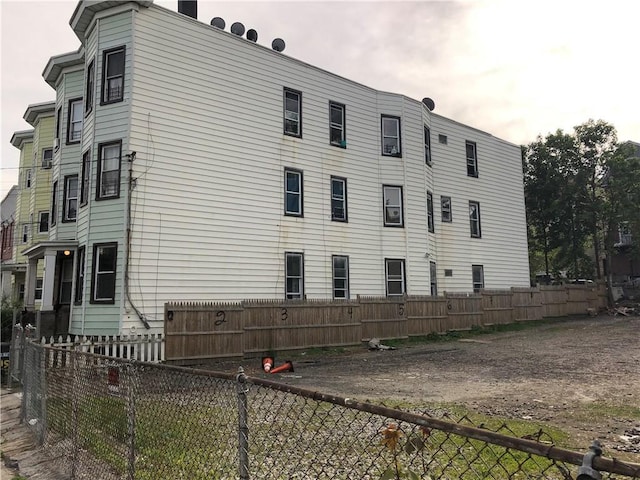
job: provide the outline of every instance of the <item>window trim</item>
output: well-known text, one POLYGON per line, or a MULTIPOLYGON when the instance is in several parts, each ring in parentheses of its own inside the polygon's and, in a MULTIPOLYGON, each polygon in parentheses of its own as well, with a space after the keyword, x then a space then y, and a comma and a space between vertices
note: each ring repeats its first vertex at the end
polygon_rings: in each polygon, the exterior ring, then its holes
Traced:
POLYGON ((302 170, 286 167, 284 169, 284 215, 287 216, 300 217, 304 217, 304 187, 303 182, 304 178, 302 170), (287 189, 287 174, 290 173, 295 174, 299 176, 299 192, 289 192, 287 189), (288 211, 288 195, 298 195, 299 201, 299 212, 293 211, 288 211))
POLYGON ((477 146, 476 142, 470 141, 465 141, 465 153, 467 168, 467 176, 475 178, 478 178, 479 174, 478 169, 478 165, 477 146), (473 157, 469 157, 467 153, 467 149, 469 146, 473 147, 473 157))
POLYGON ((389 115, 385 114, 381 114, 381 156, 387 156, 401 158, 402 156, 402 150, 401 127, 401 117, 397 116, 389 115), (398 149, 397 153, 385 153, 384 144, 385 135, 384 134, 384 119, 389 119, 397 121, 397 131, 398 149))
POLYGON ((297 138, 302 138, 302 92, 297 90, 286 87, 283 87, 283 134, 289 136, 297 138), (286 115, 288 111, 286 107, 286 99, 287 93, 294 94, 298 96, 298 111, 296 112, 298 116, 298 133, 288 132, 287 130, 286 123, 287 119, 286 115))
MULTIPOLYGON (((386 227, 404 228, 404 209, 403 186, 397 185, 382 185, 383 193, 382 197, 383 201, 383 225, 386 227), (386 208, 387 210, 386 199, 386 190, 387 188, 399 189, 400 195, 400 218, 399 223, 391 223, 387 221, 386 208)), ((388 209, 396 206, 394 205, 389 205, 388 209)))
POLYGON ((285 278, 284 285, 284 292, 286 300, 301 300, 305 299, 304 286, 305 288, 304 275, 305 277, 304 264, 304 252, 285 252, 284 277, 285 278), (289 275, 288 268, 288 261, 287 261, 290 256, 296 256, 300 258, 300 262, 301 270, 299 277, 294 277, 289 275), (289 295, 297 295, 288 293, 288 279, 291 278, 300 278, 300 291, 297 298, 289 295))
POLYGON ((90 114, 93 109, 94 98, 95 90, 95 59, 92 59, 87 67, 86 74, 85 96, 84 99, 84 116, 85 118, 90 114))
POLYGON ((51 200, 51 213, 49 223, 51 228, 57 224, 57 217, 58 187, 58 180, 53 182, 51 200))
POLYGON ((52 148, 46 147, 48 148, 43 148, 41 152, 42 157, 41 162, 41 168, 44 169, 50 169, 52 168, 53 160, 53 156, 54 152, 53 148, 52 148), (50 158, 48 162, 49 163, 45 163, 45 152, 46 152, 50 150, 51 154, 50 158))
POLYGON ((78 209, 79 201, 79 194, 78 175, 76 174, 74 175, 68 175, 64 177, 63 205, 63 209, 62 222, 65 223, 75 222, 77 218, 78 209), (75 200, 76 204, 75 213, 75 217, 69 217, 69 211, 67 202, 71 200, 75 200), (69 197, 69 184, 74 178, 76 182, 76 190, 75 197, 69 197))
POLYGON ((92 279, 91 288, 91 298, 90 303, 95 304, 115 304, 117 272, 117 256, 118 242, 108 242, 106 243, 97 243, 93 245, 92 270, 91 281, 92 279), (113 290, 111 298, 96 298, 97 292, 97 285, 98 275, 102 273, 97 271, 99 264, 98 256, 97 253, 99 248, 115 248, 113 264, 113 272, 104 272, 104 274, 109 274, 113 275, 113 290))
POLYGON ((49 229, 49 218, 50 212, 48 211, 39 211, 38 214, 38 233, 40 234, 44 233, 48 233, 49 229), (43 220, 43 215, 46 215, 46 230, 42 230, 43 220))
POLYGON ((72 128, 72 121, 73 105, 79 103, 82 108, 84 108, 83 103, 83 97, 79 97, 68 100, 67 121, 67 127, 66 144, 68 145, 77 144, 81 142, 82 138, 82 133, 84 117, 83 113, 80 114, 80 121, 76 120, 75 123, 80 123, 80 129, 79 136, 77 140, 71 139, 72 128))
POLYGON ((435 233, 435 224, 434 211, 433 196, 432 192, 427 190, 426 194, 427 206, 427 221, 428 231, 431 233, 435 233))
POLYGON ((122 140, 113 141, 102 143, 98 145, 98 161, 97 163, 95 201, 99 201, 112 199, 116 199, 120 197, 120 189, 122 170, 122 140), (116 183, 116 193, 112 195, 101 195, 102 179, 103 150, 108 147, 115 146, 116 144, 119 148, 118 169, 118 179, 116 183))
MULTIPOLYGON (((385 291, 387 297, 400 297, 405 295, 407 290, 406 287, 406 268, 405 259, 397 258, 385 258, 385 291), (390 262, 400 262, 401 268, 401 277, 400 279, 402 287, 402 293, 398 294, 393 294, 389 293, 389 266, 390 262)), ((398 282, 398 280, 393 279, 392 281, 398 282)))
MULTIPOLYGON (((331 220, 338 222, 348 223, 348 217, 347 194, 347 178, 332 175, 330 178, 330 198, 331 220), (334 181, 337 182, 341 182, 343 186, 343 218, 338 218, 334 213, 333 203, 334 199, 333 188, 334 181)), ((340 199, 335 200, 340 202, 340 199)))
POLYGON ((347 148, 346 139, 346 107, 344 104, 333 101, 329 101, 329 135, 330 145, 335 146, 341 148, 347 148), (341 135, 341 142, 336 142, 332 140, 332 131, 334 123, 332 121, 332 108, 340 109, 342 115, 341 119, 342 123, 340 127, 341 135))
POLYGON ((472 264, 472 285, 474 293, 479 293, 480 290, 485 288, 484 273, 484 269, 483 265, 476 264, 472 264), (479 287, 476 287, 476 283, 474 277, 474 270, 479 267, 480 277, 481 275, 481 281, 478 283, 479 287))
POLYGON ((73 300, 75 305, 81 305, 83 301, 84 285, 85 272, 86 254, 86 250, 85 246, 80 246, 77 250, 77 260, 75 276, 75 296, 73 300))
POLYGON ((452 201, 450 196, 444 196, 440 195, 441 205, 441 222, 446 223, 452 223, 452 201), (448 202, 448 207, 445 207, 445 202, 448 202))
POLYGON ((89 149, 83 153, 82 159, 80 184, 79 186, 80 190, 80 199, 79 206, 81 207, 87 205, 89 196, 91 179, 91 150, 89 149))
POLYGON ((470 230, 470 234, 471 238, 482 238, 481 225, 480 202, 476 201, 469 201, 469 212, 470 230), (477 219, 472 218, 471 211, 472 205, 476 205, 477 219), (474 229, 473 227, 474 223, 477 223, 477 234, 474 234, 474 229))
POLYGON ((425 158, 425 162, 427 166, 432 166, 431 140, 430 133, 430 128, 424 124, 424 138, 425 158))
POLYGON ((126 57, 126 48, 125 44, 120 46, 109 49, 103 51, 102 62, 101 106, 121 102, 124 100, 126 57), (112 99, 107 99, 107 93, 106 84, 107 80, 119 77, 117 76, 107 77, 108 74, 107 69, 107 56, 120 52, 121 50, 123 55, 122 68, 122 84, 120 94, 116 97, 112 99))
POLYGON ((349 256, 343 255, 332 255, 332 299, 346 300, 350 299, 350 288, 349 261, 349 256), (341 259, 345 260, 346 277, 336 277, 336 265, 335 263, 337 259, 341 259), (345 280, 345 289, 340 289, 336 288, 336 280, 345 280), (336 290, 345 290, 345 297, 336 297, 336 290))

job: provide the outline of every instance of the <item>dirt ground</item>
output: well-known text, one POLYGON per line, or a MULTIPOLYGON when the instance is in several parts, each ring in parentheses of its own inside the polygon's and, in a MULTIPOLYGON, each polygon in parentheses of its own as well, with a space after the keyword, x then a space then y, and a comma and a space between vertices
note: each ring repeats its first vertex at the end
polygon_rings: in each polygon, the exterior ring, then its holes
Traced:
MULTIPOLYGON (((283 374, 267 375, 262 372, 259 359, 244 361, 246 374, 280 380, 296 386, 360 400, 400 400, 419 405, 450 403, 462 405, 474 412, 502 417, 527 419, 558 427, 571 435, 569 448, 584 452, 596 437, 603 443, 605 455, 640 463, 640 317, 604 316, 592 318, 563 319, 522 330, 469 336, 453 341, 402 345, 395 350, 369 351, 365 345, 327 354, 316 351, 276 354, 276 366, 288 358, 294 362, 295 371, 283 374)), ((228 369, 230 362, 221 362, 216 366, 228 369)))

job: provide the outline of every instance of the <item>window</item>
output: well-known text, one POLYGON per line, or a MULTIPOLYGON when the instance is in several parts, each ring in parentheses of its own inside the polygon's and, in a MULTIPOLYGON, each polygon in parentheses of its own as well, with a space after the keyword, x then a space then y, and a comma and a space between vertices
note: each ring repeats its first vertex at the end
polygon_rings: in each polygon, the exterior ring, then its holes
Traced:
POLYGON ((382 155, 389 156, 401 157, 401 148, 400 125, 400 118, 392 116, 382 115, 381 117, 382 133, 382 155))
POLYGON ((331 176, 331 220, 336 221, 347 222, 347 180, 344 178, 331 176))
POLYGON ((385 259, 386 281, 386 292, 387 296, 394 296, 403 295, 405 292, 405 263, 404 259, 385 259))
POLYGON ((86 205, 88 200, 88 194, 90 187, 90 151, 86 151, 83 155, 81 173, 80 198, 80 205, 86 205))
POLYGON ((439 133, 438 139, 440 144, 445 144, 445 146, 448 142, 448 138, 446 135, 440 134, 439 133))
POLYGON ((467 176, 478 177, 478 171, 477 156, 476 143, 468 141, 466 143, 467 176))
POLYGON ((482 265, 472 265, 472 272, 473 292, 477 293, 484 288, 484 274, 482 265))
POLYGON ((73 257, 63 257, 65 258, 62 260, 61 269, 59 292, 59 303, 67 305, 71 303, 71 297, 73 282, 73 257))
POLYGON ((286 88, 284 88, 284 134, 297 137, 302 137, 302 131, 301 102, 302 92, 297 91, 286 88))
POLYGON ((61 109, 59 106, 56 110, 55 131, 54 148, 56 151, 59 149, 61 133, 60 131, 61 129, 61 109))
POLYGON ((54 181, 52 188, 51 206, 50 225, 55 227, 57 220, 57 201, 58 181, 54 181))
POLYGON ((453 272, 452 269, 445 269, 444 271, 445 277, 451 277, 453 276, 453 272))
POLYGON ((338 147, 346 148, 345 112, 345 105, 334 102, 330 102, 329 106, 330 114, 330 144, 338 147))
POLYGON ((44 169, 48 169, 52 168, 53 154, 53 149, 49 148, 47 148, 42 150, 42 168, 44 169))
POLYGON ((349 299, 349 256, 332 256, 333 271, 333 299, 349 299))
POLYGON ((285 299, 304 299, 304 279, 303 275, 304 269, 304 257, 302 253, 285 252, 285 299))
POLYGON ((25 297, 25 285, 24 283, 20 283, 18 286, 18 299, 21 301, 23 301, 25 297))
POLYGON ((477 238, 481 238, 481 228, 480 211, 480 207, 479 202, 471 201, 469 203, 469 209, 470 227, 471 237, 477 238))
POLYGON ((384 226, 403 227, 403 209, 402 205, 403 195, 401 186, 383 186, 384 218, 384 226))
POLYGON ((83 111, 82 98, 78 99, 69 100, 67 130, 67 143, 78 143, 81 139, 83 120, 83 111))
POLYGON ((29 226, 28 224, 24 224, 22 228, 22 243, 24 244, 28 243, 29 237, 29 226))
POLYGON ((102 95, 102 104, 118 102, 123 100, 124 86, 125 47, 121 46, 104 52, 103 56, 102 95))
POLYGON ((431 148, 430 129, 426 126, 424 126, 424 137, 425 159, 425 163, 430 166, 431 166, 432 162, 431 153, 431 148))
POLYGON ((43 288, 43 278, 37 278, 36 280, 35 293, 34 299, 37 300, 42 300, 43 288))
POLYGON ((40 213, 39 211, 38 229, 38 233, 44 233, 48 232, 49 228, 49 212, 45 211, 41 211, 40 213))
POLYGON ((112 143, 99 145, 99 154, 97 178, 96 200, 111 198, 115 198, 119 197, 120 189, 120 185, 121 141, 112 143))
POLYGON ((66 222, 75 221, 77 216, 78 198, 78 176, 76 175, 65 177, 65 184, 63 204, 64 203, 62 222, 66 222))
POLYGON ((433 198, 433 194, 427 190, 427 221, 428 231, 432 233, 435 231, 434 224, 434 217, 433 198))
POLYGON ((303 216, 303 175, 302 171, 285 168, 285 215, 296 216, 303 216))
POLYGON ((105 244, 95 244, 93 250, 93 267, 92 288, 91 303, 108 303, 113 304, 115 300, 115 290, 117 251, 117 243, 107 243, 105 244))
POLYGON ((441 196, 441 218, 442 222, 446 222, 448 223, 452 222, 452 216, 451 197, 445 196, 441 196))
POLYGON ((84 284, 85 258, 85 247, 79 247, 77 252, 78 258, 76 268, 76 281, 75 300, 75 304, 82 304, 84 284))
POLYGON ((84 105, 85 115, 88 115, 91 111, 93 107, 94 100, 95 76, 95 67, 94 60, 92 60, 87 67, 86 78, 85 105, 84 105))
POLYGON ((437 296, 437 272, 436 263, 434 262, 430 262, 430 292, 431 296, 437 296))
POLYGON ((32 183, 32 171, 31 169, 27 169, 25 173, 25 188, 30 188, 32 183))

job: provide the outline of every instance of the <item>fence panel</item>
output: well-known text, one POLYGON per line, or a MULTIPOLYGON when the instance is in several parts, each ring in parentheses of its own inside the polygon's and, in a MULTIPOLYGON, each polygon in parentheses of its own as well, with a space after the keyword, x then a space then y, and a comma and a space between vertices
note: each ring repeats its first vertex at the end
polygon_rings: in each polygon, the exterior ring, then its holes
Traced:
POLYGON ((512 302, 514 309, 514 321, 524 321, 539 320, 543 318, 543 309, 541 291, 537 288, 529 288, 515 287, 511 289, 513 298, 512 302))
POLYGON ((514 309, 512 303, 512 299, 513 295, 511 290, 486 290, 482 289, 480 293, 482 299, 481 306, 483 314, 482 323, 484 325, 505 324, 514 322, 514 309))
POLYGON ((360 308, 359 306, 360 321, 362 325, 362 341, 367 341, 373 338, 383 339, 398 338, 407 338, 408 334, 406 310, 406 297, 358 297, 360 308))
POLYGON ((568 294, 566 288, 563 286, 541 286, 539 287, 541 294, 541 302, 543 306, 543 317, 559 317, 568 315, 568 309, 567 305, 568 299, 568 294))
POLYGON ((483 321, 482 302, 482 298, 480 294, 466 294, 446 293, 447 307, 447 315, 448 317, 444 326, 447 331, 466 330, 470 329, 474 326, 481 326, 483 321))
POLYGON ((406 304, 407 316, 407 334, 410 336, 421 336, 430 334, 443 332, 447 317, 447 301, 445 297, 422 297, 412 296, 407 298, 406 304))

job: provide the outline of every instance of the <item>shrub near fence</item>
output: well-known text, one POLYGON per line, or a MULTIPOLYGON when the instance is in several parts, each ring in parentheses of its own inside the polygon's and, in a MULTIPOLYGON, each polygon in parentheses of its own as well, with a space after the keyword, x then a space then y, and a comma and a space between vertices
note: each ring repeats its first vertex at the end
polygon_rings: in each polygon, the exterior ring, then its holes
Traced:
POLYGON ((230 303, 169 303, 165 305, 166 358, 173 361, 192 362, 208 358, 240 356, 292 349, 353 345, 374 338, 384 339, 420 336, 456 330, 465 330, 485 325, 502 324, 587 313, 588 308, 598 309, 606 306, 606 293, 603 286, 570 285, 533 288, 514 288, 507 290, 483 290, 476 294, 450 293, 443 296, 365 297, 344 301, 311 300, 307 301, 289 301, 271 300, 230 303))

